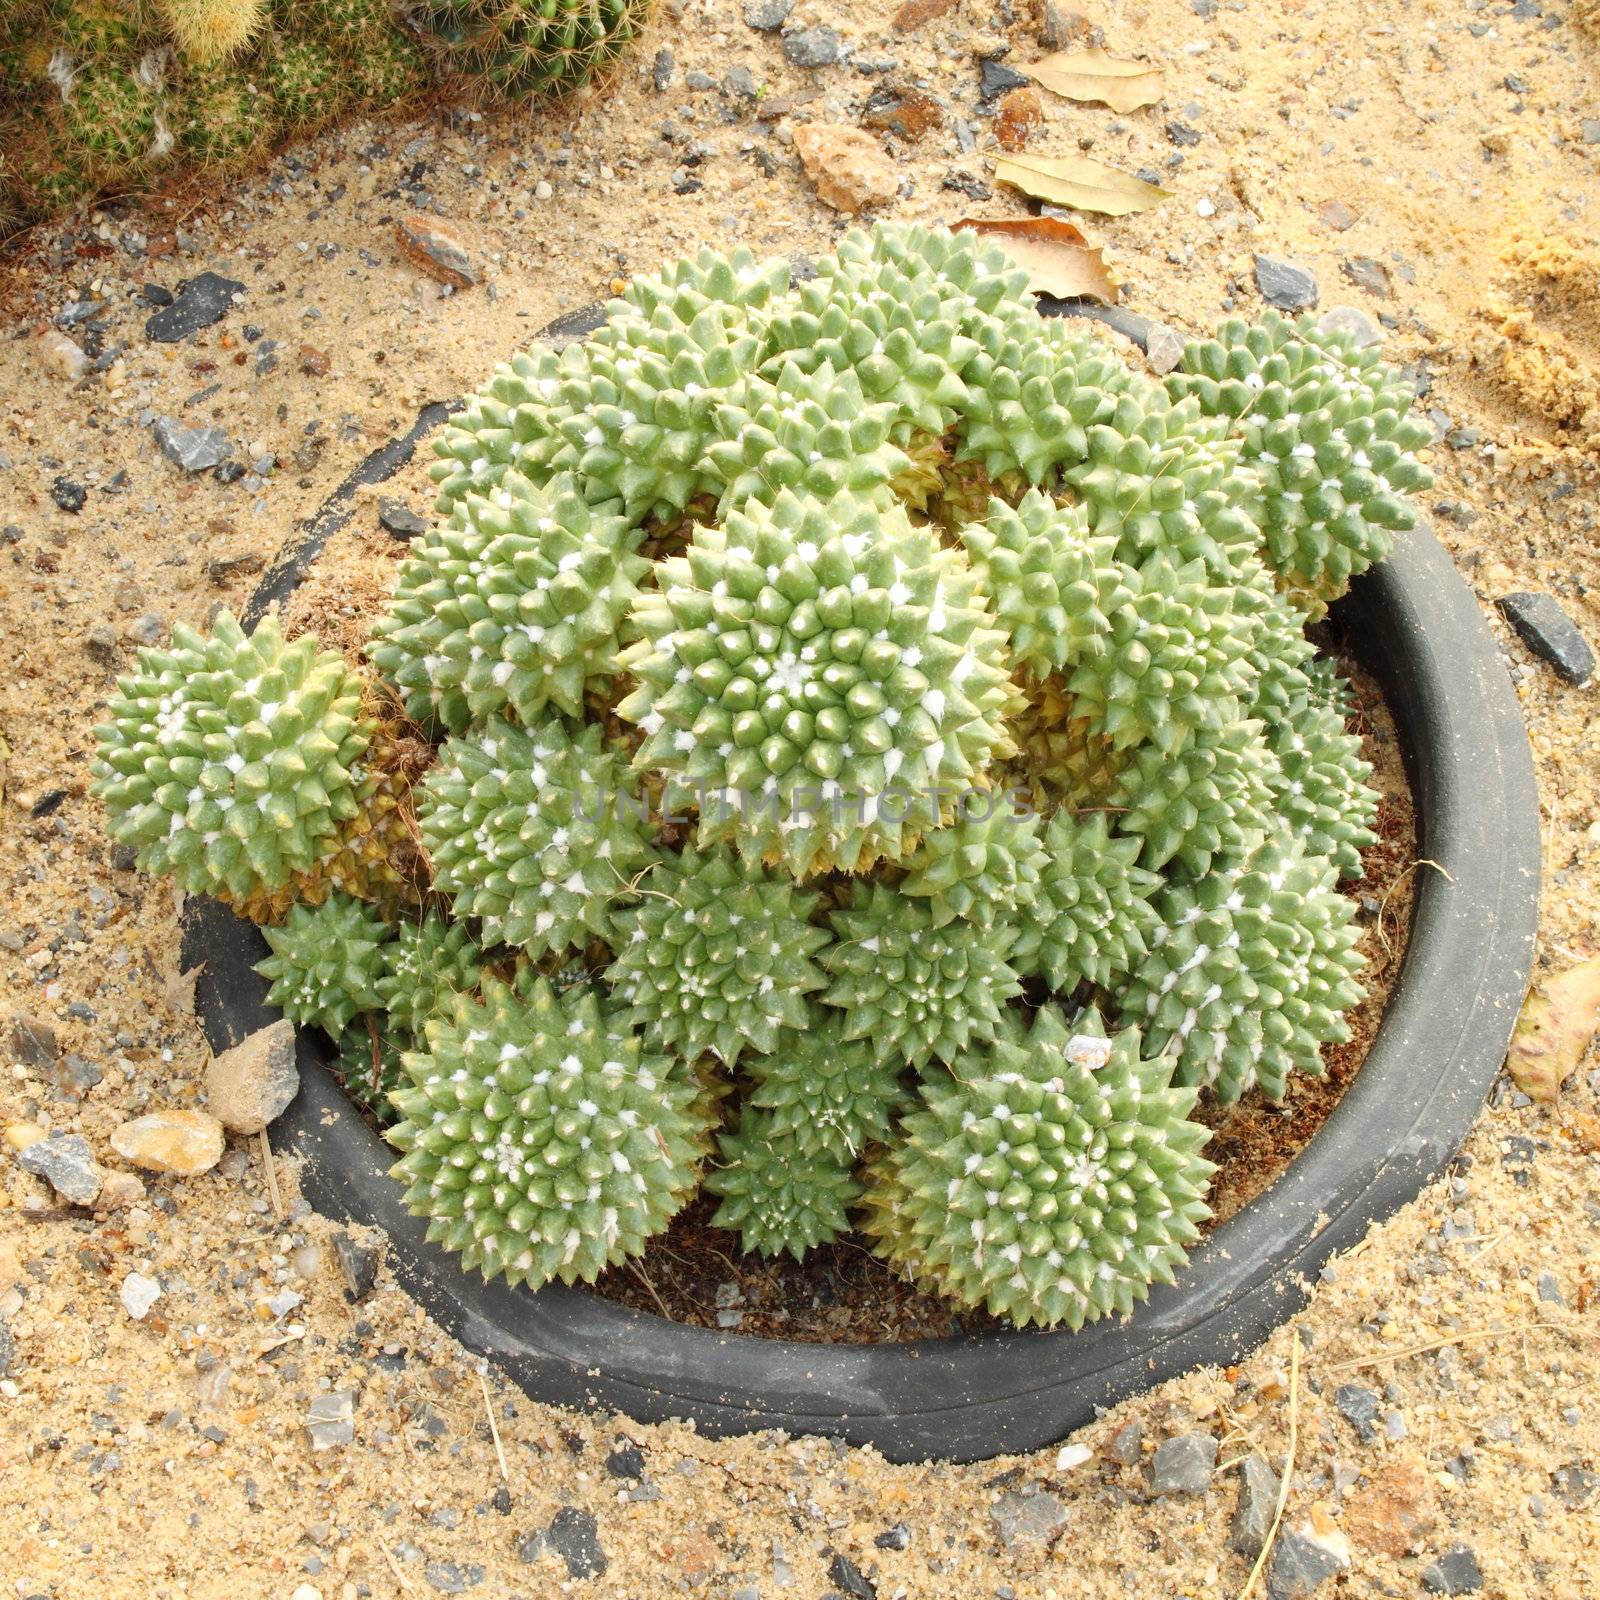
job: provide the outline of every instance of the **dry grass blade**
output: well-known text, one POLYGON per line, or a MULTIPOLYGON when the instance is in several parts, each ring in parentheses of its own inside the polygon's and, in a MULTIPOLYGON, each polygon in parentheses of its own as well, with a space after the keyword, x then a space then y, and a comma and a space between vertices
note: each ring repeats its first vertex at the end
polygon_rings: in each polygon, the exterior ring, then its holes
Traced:
POLYGON ((1149 210, 1170 195, 1167 190, 1083 156, 1053 157, 997 157, 994 170, 997 180, 1010 185, 1039 200, 1077 210, 1117 216, 1149 210))
POLYGON ((1100 49, 1058 52, 1022 70, 1042 87, 1073 101, 1103 104, 1122 115, 1159 102, 1163 92, 1161 70, 1150 63, 1116 57, 1100 49))
POLYGON ((1244 1586, 1238 1600, 1248 1600, 1264 1569, 1282 1521, 1293 1479, 1298 1444, 1298 1382, 1301 1342, 1298 1327, 1291 1330, 1291 1360, 1288 1402, 1289 1410, 1287 1451, 1272 1522, 1244 1586))
POLYGON ((1104 263, 1101 248, 1092 245, 1076 226, 1060 219, 1043 217, 1016 221, 1002 220, 964 219, 953 224, 955 230, 969 230, 1000 242, 1008 255, 1028 273, 1028 285, 1031 291, 1065 299, 1088 298, 1114 304, 1119 291, 1104 263))

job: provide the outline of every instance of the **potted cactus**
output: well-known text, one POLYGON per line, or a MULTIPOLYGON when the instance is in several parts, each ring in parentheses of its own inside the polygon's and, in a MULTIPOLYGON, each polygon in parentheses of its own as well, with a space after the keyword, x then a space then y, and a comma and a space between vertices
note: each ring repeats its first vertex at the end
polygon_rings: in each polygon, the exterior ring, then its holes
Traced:
MULTIPOLYGON (((231 619, 143 655, 102 729, 98 784, 115 837, 201 895, 211 964, 202 1000, 220 1042, 271 1006, 309 1026, 367 1123, 318 1075, 297 1110, 313 1195, 383 1216, 422 1290, 456 1320, 495 1327, 538 1391, 730 1422, 811 1416, 892 1449, 977 1453, 1058 1429, 1085 1389, 1052 1406, 986 1394, 984 1341, 1049 1328, 1048 1383, 1187 1298, 1213 1170, 1196 1106, 1283 1096, 1346 1031, 1363 961, 1341 876, 1358 877, 1376 806, 1337 670, 1305 630, 1396 546, 1426 548, 1409 495, 1428 481, 1403 385, 1376 358, 1309 323, 1227 324, 1157 385, 1080 327, 1040 318, 1009 259, 969 234, 888 225, 849 234, 802 284, 780 263, 707 253, 632 284, 589 339, 516 356, 449 422, 437 444, 440 525, 414 544, 360 663, 231 619), (892 1269, 998 1330, 934 1349, 921 1374, 970 1391, 991 1422, 952 1436, 894 1346, 810 1354, 744 1339, 732 1364, 682 1385, 690 1331, 567 1290, 643 1253, 698 1191, 733 1249, 795 1258, 854 1229, 892 1269), (371 1123, 401 1153, 384 1178, 371 1123), (822 1361, 823 1406, 796 1398, 822 1361)), ((1493 823, 1521 848, 1514 746, 1493 823)), ((1252 1212, 1292 1192, 1317 1147, 1252 1212)), ((1499 939, 1522 938, 1513 895, 1499 939)))

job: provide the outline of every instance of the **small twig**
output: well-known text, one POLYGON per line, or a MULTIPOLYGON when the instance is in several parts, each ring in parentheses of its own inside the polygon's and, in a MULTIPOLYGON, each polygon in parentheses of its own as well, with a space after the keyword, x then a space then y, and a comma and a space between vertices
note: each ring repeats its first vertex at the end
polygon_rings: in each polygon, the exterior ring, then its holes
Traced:
POLYGON ((415 1593, 416 1589, 411 1579, 398 1564, 393 1556, 381 1540, 374 1540, 376 1546, 385 1561, 401 1586, 408 1593, 415 1593))
POLYGON ((1298 1328, 1292 1329, 1289 1398, 1288 1448, 1272 1522, 1262 1546, 1238 1600, 1248 1600, 1264 1568, 1280 1527, 1292 1483, 1296 1461, 1298 1432, 1298 1380, 1300 1353, 1300 1335, 1298 1328))
POLYGON ((275 1216, 281 1221, 287 1216, 277 1178, 274 1159, 267 1131, 263 1129, 258 1135, 259 1147, 271 1201, 275 1216))
POLYGON ((667 1320, 671 1320, 671 1313, 652 1282, 637 1261, 629 1260, 629 1267, 644 1285, 654 1300, 662 1315, 667 1320))
POLYGON ((509 1474, 506 1459, 494 1414, 491 1396, 485 1372, 479 1369, 479 1375, 487 1417, 502 1481, 509 1482, 509 1474))
POLYGON ((1429 1352, 1452 1345, 1484 1338, 1508 1336, 1535 1327, 1557 1327, 1554 1323, 1536 1319, 1506 1328, 1491 1328, 1472 1330, 1367 1357, 1333 1363, 1321 1369, 1328 1372, 1361 1368, 1429 1352))

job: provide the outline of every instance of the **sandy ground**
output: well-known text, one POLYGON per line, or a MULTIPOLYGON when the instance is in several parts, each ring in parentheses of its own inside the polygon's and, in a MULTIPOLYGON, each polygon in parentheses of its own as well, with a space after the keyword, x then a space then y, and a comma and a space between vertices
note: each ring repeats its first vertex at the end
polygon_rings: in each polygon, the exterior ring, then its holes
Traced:
MULTIPOLYGON (((906 181, 887 213, 908 219, 1021 214, 1014 194, 979 200, 940 187, 952 173, 986 184, 994 145, 978 103, 978 53, 1010 39, 1013 62, 1039 54, 1033 19, 965 4, 906 38, 883 3, 799 6, 791 25, 832 22, 873 75, 843 64, 802 72, 725 0, 661 17, 611 97, 512 120, 363 127, 287 156, 216 203, 151 204, 36 233, 0 265, 10 336, 0 344, 0 602, 6 649, 0 728, 11 749, 0 860, 0 977, 5 1003, 54 1027, 62 1060, 33 1065, 7 1039, 0 1116, 84 1133, 108 1163, 108 1131, 137 1110, 195 1103, 205 1048, 175 972, 172 894, 116 866, 85 782, 96 712, 136 640, 244 600, 261 565, 365 452, 407 426, 421 401, 458 395, 551 316, 704 241, 788 252, 826 249, 841 220, 813 197, 787 142, 799 120, 852 122, 877 84, 926 85, 948 108, 944 127, 892 150, 906 181), (173 287, 207 268, 247 285, 227 319, 182 346, 147 343, 142 285, 173 287), (277 459, 266 481, 186 477, 155 450, 149 423, 159 414, 227 430, 243 460, 277 459), (452 296, 401 257, 392 221, 433 208, 470 242, 486 281, 452 296), (66 305, 98 299, 110 369, 71 381, 45 336, 66 305), (691 85, 746 65, 763 100, 691 85), (88 489, 81 512, 57 509, 58 475, 88 489), (664 92, 651 79, 661 48, 675 57, 664 92)), ((507 1595, 814 1597, 852 1588, 851 1560, 880 1598, 1238 1594, 1249 1567, 1226 1543, 1243 1457, 1256 1449, 1280 1464, 1289 1442, 1288 1329, 1235 1369, 1197 1373, 1108 1413, 1074 1440, 1092 1452, 905 1468, 816 1439, 706 1442, 689 1429, 556 1413, 479 1371, 386 1277, 360 1306, 348 1304, 322 1220, 274 1213, 257 1149, 240 1147, 204 1178, 152 1181, 137 1206, 100 1217, 41 1210, 39 1185, 0 1155, 0 1316, 15 1344, 0 1384, 0 1593, 67 1597, 507 1595), (1212 1487, 1194 1496, 1153 1496, 1148 1458, 1163 1439, 1197 1430, 1221 1441, 1212 1487), (565 1506, 593 1513, 608 1570, 584 1581, 524 1541, 565 1506), (1064 1508, 1051 1541, 1002 1543, 1001 1496, 1038 1484, 1064 1508), (354 1443, 313 1453, 303 1425, 313 1396, 355 1389, 354 1443), (163 1296, 142 1323, 129 1319, 117 1290, 132 1269, 157 1277, 163 1296), (635 1492, 604 1465, 620 1434, 638 1444, 652 1491, 635 1492), (904 1550, 874 1543, 894 1523, 910 1531, 904 1550)), ((1227 310, 1256 311, 1251 250, 1294 256, 1318 274, 1323 304, 1352 303, 1385 324, 1389 356, 1426 374, 1440 430, 1434 520, 1505 644, 1540 768, 1548 878, 1540 964, 1555 969, 1596 948, 1600 877, 1595 691, 1568 688, 1511 637, 1491 603, 1513 589, 1546 589, 1599 642, 1600 306, 1600 157, 1593 93, 1600 44, 1569 26, 1558 1, 1338 5, 1152 0, 1097 12, 1111 47, 1164 65, 1164 104, 1130 116, 1055 101, 1033 148, 1163 171, 1174 197, 1144 217, 1091 223, 1136 309, 1198 331, 1227 310)), ((1592 1056, 1553 1111, 1498 1093, 1451 1175, 1334 1266, 1304 1314, 1290 1526, 1312 1520, 1348 1540, 1352 1566, 1322 1593, 1411 1596, 1442 1551, 1470 1545, 1490 1596, 1600 1594, 1600 1363, 1594 1313, 1600 1210, 1592 1056), (1350 1382, 1374 1390, 1386 1418, 1364 1443, 1333 1399, 1350 1382)), ((392 490, 425 504, 420 463, 392 490)))

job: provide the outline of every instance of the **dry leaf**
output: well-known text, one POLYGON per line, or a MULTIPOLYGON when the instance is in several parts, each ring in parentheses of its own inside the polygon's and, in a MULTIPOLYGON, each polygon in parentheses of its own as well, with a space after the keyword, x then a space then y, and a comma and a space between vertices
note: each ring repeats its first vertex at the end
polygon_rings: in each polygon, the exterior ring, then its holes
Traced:
POLYGON ((1600 956, 1593 957, 1534 986, 1523 1005, 1508 1053, 1507 1067, 1515 1083, 1533 1099, 1549 1103, 1557 1099, 1561 1083, 1573 1072, 1600 1023, 1600 956))
POLYGON ((896 31, 908 34, 952 9, 958 0, 907 0, 891 18, 891 24, 896 31))
POLYGON ((195 1006, 195 986, 198 978, 205 969, 205 963, 201 962, 185 971, 174 964, 166 968, 163 973, 162 993, 164 1002, 170 1010, 179 1015, 188 1015, 193 1013, 195 1006))
POLYGON ((995 174, 998 181, 1009 184, 1042 201, 1072 209, 1117 216, 1150 209, 1169 196, 1169 191, 1085 157, 1043 158, 1045 157, 996 157, 995 174))
POLYGON ((964 219, 954 224, 955 230, 967 229, 998 240, 1008 255, 1028 273, 1028 287, 1034 291, 1064 299, 1090 298, 1114 304, 1118 290, 1103 262, 1101 248, 1090 245, 1083 233, 1073 224, 1053 217, 1014 221, 964 219))
POLYGON ((1103 104, 1123 115, 1158 102, 1163 92, 1160 69, 1150 63, 1115 57, 1100 49, 1056 53, 1021 69, 1042 86, 1070 100, 1103 104))

